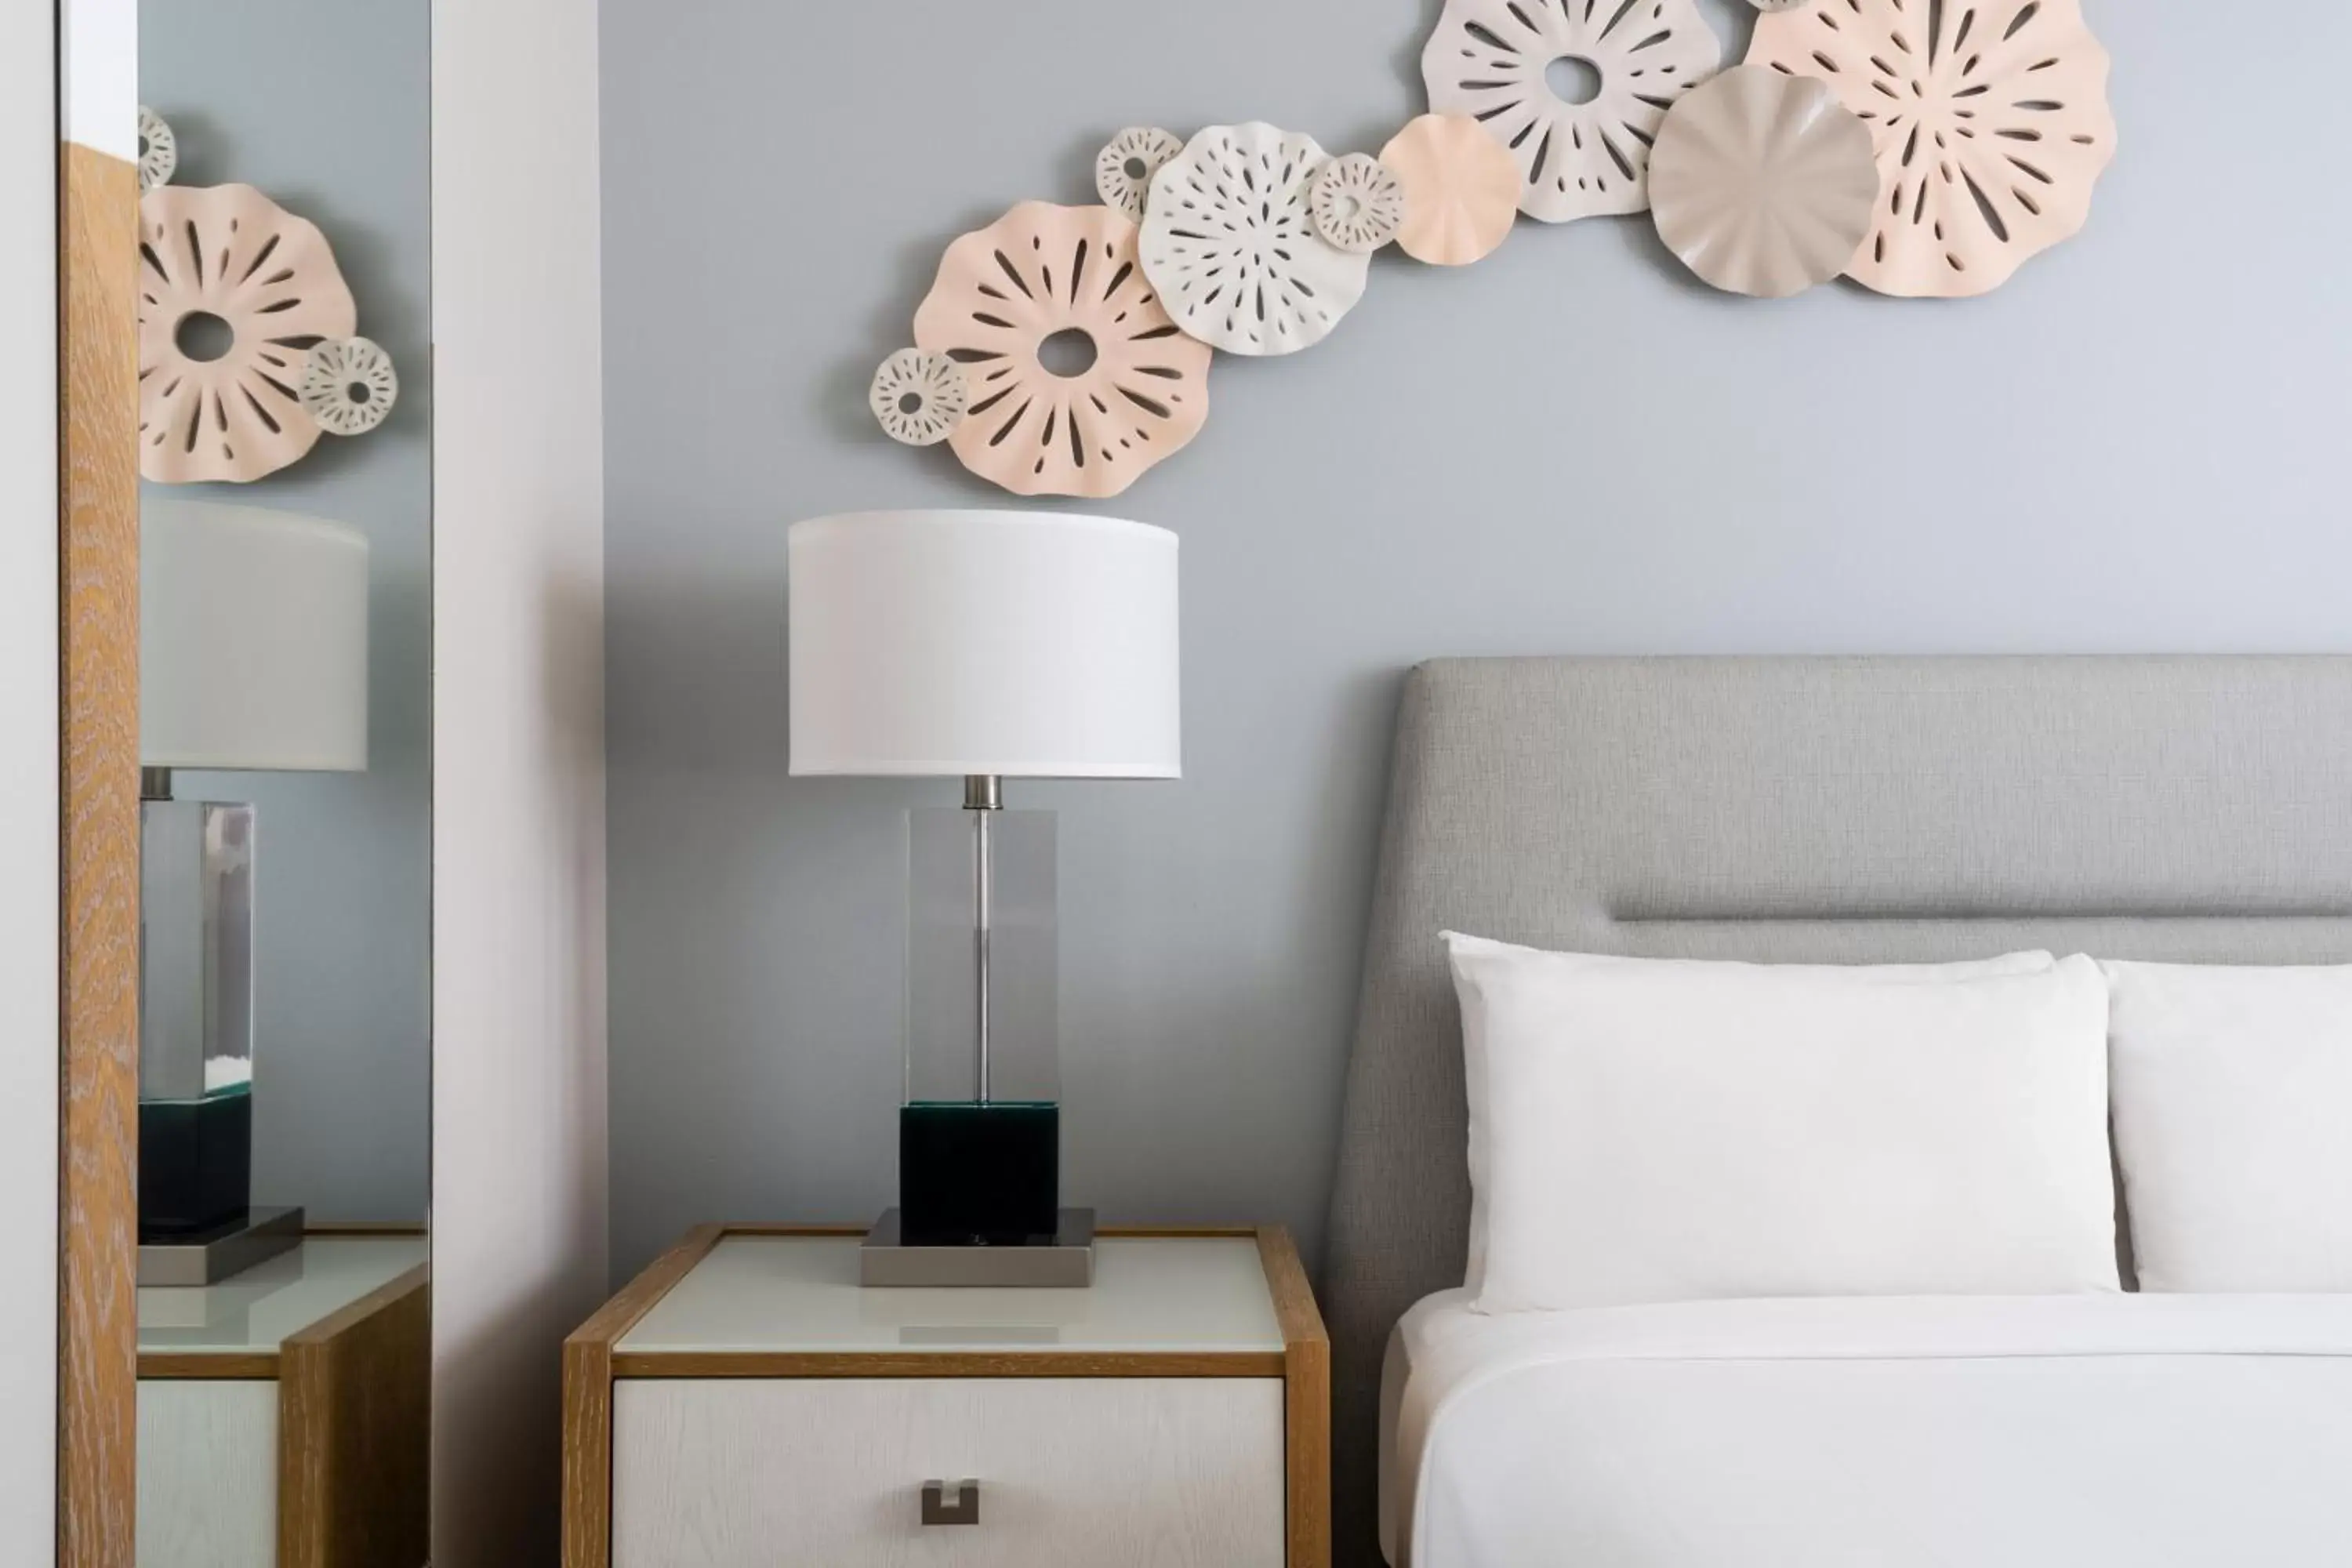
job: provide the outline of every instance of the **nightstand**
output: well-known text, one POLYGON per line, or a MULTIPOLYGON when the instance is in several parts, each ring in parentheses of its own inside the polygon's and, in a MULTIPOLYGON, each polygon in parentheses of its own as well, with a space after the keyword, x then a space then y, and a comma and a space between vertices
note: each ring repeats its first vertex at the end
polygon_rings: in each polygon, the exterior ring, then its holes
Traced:
POLYGON ((297 1247, 210 1286, 138 1288, 136 1557, 140 1563, 310 1568, 327 1563, 415 1568, 428 1557, 430 1327, 426 1236, 403 1226, 314 1227, 297 1247))
POLYGON ((868 1289, 858 1286, 857 1231, 710 1226, 688 1235, 565 1342, 564 1568, 865 1568, 918 1563, 945 1568, 1087 1568, 1146 1560, 1165 1568, 1327 1568, 1328 1561, 1328 1342, 1286 1231, 1103 1231, 1093 1287, 1069 1289, 868 1289))

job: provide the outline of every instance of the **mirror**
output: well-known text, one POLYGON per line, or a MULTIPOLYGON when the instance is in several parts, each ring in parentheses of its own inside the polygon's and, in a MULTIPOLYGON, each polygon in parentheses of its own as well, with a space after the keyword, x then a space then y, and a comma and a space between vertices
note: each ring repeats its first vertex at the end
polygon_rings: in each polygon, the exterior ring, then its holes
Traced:
POLYGON ((148 0, 140 6, 141 973, 136 1556, 142 1568, 248 1568, 269 1563, 417 1568, 426 1561, 429 1384, 430 836, 429 0, 148 0))

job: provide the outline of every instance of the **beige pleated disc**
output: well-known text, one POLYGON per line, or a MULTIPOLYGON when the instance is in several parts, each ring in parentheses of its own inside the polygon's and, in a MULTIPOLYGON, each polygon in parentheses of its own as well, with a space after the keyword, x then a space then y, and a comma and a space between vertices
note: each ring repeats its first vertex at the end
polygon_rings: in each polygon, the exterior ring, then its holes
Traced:
POLYGON ((1748 63, 1826 80, 1873 132, 1882 180, 1874 226, 1849 273, 1882 293, 1925 297, 1973 297, 2000 286, 2031 257, 2077 234, 2088 218, 2094 188, 2116 152, 2116 127, 2107 99, 2109 58, 2083 18, 2079 0, 1945 0, 1938 11, 1917 0, 1825 0, 1811 7, 1758 17, 1748 63))
POLYGON ((194 187, 164 184, 142 196, 139 317, 141 476, 152 482, 248 481, 282 468, 306 455, 320 437, 320 426, 299 398, 311 349, 322 340, 350 338, 356 329, 356 305, 321 232, 247 184, 194 187), (189 319, 214 316, 226 327, 226 351, 201 359, 189 319))
POLYGON ((1653 152, 1650 176, 1654 221, 1664 241, 1703 279, 1725 291, 1766 298, 1789 297, 1839 276, 1852 261, 1873 223, 1879 184, 1872 136, 1862 120, 1843 107, 1827 83, 1754 66, 1727 70, 1684 97, 1665 118, 1653 152))
POLYGON ((1492 254, 1509 237, 1517 215, 1523 183, 1519 167, 1508 150, 1469 116, 1430 113, 1411 121, 1383 149, 1379 161, 1400 180, 1405 194, 1405 216, 1395 243, 1409 256, 1431 265, 1463 267, 1492 254))
POLYGON ((1180 332, 1139 265, 1137 226, 1108 206, 1066 207, 1034 201, 1015 207, 996 224, 954 241, 915 321, 915 343, 926 353, 946 356, 963 369, 970 404, 948 440, 969 470, 1018 495, 1104 498, 1121 493, 1144 471, 1185 447, 1202 428, 1208 412, 1207 379, 1213 351, 1180 332), (1049 338, 1081 333, 1092 346, 1092 363, 1069 374, 1048 368, 1040 353, 1049 338))

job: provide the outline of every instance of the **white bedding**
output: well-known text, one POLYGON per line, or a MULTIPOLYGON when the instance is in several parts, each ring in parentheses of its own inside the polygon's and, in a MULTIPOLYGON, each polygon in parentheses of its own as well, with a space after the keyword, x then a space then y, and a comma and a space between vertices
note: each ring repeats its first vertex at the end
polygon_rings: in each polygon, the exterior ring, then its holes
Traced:
POLYGON ((1383 1399, 1381 1540, 1393 1568, 2132 1568, 2352 1563, 2352 1297, 2090 1296, 1720 1301, 1496 1316, 1470 1312, 1465 1290, 1420 1302, 1392 1336, 1383 1399))

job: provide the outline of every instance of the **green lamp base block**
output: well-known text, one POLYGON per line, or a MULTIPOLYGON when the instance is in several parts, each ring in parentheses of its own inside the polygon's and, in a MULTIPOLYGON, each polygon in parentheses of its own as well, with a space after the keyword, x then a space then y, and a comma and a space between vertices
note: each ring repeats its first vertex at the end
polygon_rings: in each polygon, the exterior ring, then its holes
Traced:
POLYGON ((241 1089, 189 1101, 142 1101, 139 1107, 138 1225, 142 1241, 204 1233, 242 1219, 249 1204, 252 1138, 252 1100, 249 1091, 241 1089))

